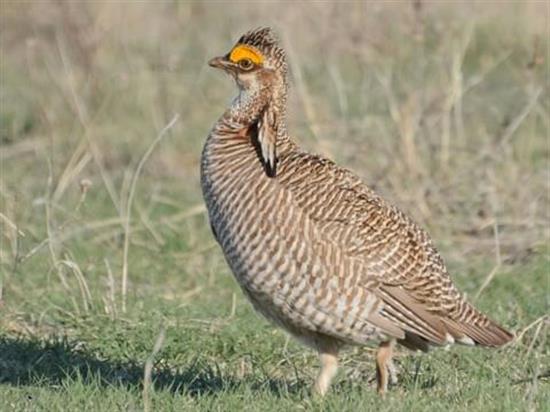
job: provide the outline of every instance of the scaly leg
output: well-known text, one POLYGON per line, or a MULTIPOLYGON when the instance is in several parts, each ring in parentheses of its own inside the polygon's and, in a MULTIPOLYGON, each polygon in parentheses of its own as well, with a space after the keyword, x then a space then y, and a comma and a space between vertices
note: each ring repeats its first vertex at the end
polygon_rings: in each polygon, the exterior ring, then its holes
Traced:
POLYGON ((391 340, 389 341, 383 342, 379 345, 379 349, 377 353, 376 359, 377 369, 377 389, 379 394, 383 396, 386 393, 389 379, 393 382, 395 378, 395 370, 392 359, 393 352, 393 348, 395 344, 395 340, 391 340))
POLYGON ((314 392, 320 395, 320 396, 324 396, 328 390, 331 382, 337 371, 338 367, 338 351, 334 349, 330 351, 324 351, 320 352, 321 370, 316 380, 314 388, 314 392))

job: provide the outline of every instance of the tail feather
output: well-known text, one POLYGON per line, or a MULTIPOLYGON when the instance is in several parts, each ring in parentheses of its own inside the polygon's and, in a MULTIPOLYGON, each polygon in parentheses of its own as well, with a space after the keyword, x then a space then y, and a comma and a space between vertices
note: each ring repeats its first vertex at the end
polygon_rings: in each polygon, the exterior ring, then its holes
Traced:
POLYGON ((404 338, 400 338, 400 343, 410 348, 425 350, 427 346, 440 346, 456 342, 467 345, 478 345, 486 347, 499 347, 513 340, 515 336, 487 317, 466 301, 457 301, 456 312, 434 313, 426 310, 424 306, 404 289, 396 286, 384 284, 378 288, 379 295, 385 304, 381 315, 398 325, 405 333, 404 338))
POLYGON ((514 339, 514 335, 478 311, 469 304, 466 309, 473 316, 468 316, 469 319, 463 321, 455 319, 447 318, 442 319, 447 328, 449 333, 459 342, 463 341, 468 342, 470 338, 477 345, 488 347, 498 347, 506 344, 514 339))

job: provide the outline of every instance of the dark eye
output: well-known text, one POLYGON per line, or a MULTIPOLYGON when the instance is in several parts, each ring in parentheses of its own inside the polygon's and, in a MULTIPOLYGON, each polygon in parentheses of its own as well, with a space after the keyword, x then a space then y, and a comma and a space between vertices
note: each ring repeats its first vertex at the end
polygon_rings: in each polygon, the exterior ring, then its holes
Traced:
POLYGON ((241 59, 238 63, 239 67, 244 70, 248 70, 252 69, 253 65, 253 63, 250 59, 244 58, 246 59, 241 59))

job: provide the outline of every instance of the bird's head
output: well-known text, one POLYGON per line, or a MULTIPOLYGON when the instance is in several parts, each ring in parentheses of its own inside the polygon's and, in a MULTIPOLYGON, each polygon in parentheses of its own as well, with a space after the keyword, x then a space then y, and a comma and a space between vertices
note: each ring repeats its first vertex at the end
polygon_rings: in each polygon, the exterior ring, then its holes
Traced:
POLYGON ((263 89, 272 89, 278 86, 286 86, 287 64, 284 50, 280 47, 279 42, 271 28, 266 27, 252 30, 244 34, 230 51, 223 56, 215 57, 208 62, 210 66, 221 69, 233 76, 241 91, 250 92, 258 92, 263 89))
POLYGON ((214 58, 209 61, 210 66, 221 69, 233 76, 239 88, 239 94, 225 114, 229 113, 230 117, 248 130, 251 125, 256 125, 255 141, 258 145, 261 158, 268 176, 276 177, 277 151, 276 146, 279 138, 286 135, 285 120, 285 114, 287 83, 287 65, 285 53, 273 32, 270 28, 259 28, 245 33, 237 42, 226 55, 214 58))

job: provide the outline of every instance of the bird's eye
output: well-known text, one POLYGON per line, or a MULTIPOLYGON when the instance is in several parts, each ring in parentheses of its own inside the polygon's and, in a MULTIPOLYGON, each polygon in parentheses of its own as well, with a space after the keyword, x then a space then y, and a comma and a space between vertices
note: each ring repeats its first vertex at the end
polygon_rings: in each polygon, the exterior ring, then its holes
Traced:
POLYGON ((238 64, 240 68, 244 70, 248 70, 252 69, 253 65, 253 63, 250 59, 246 58, 239 60, 238 64))

